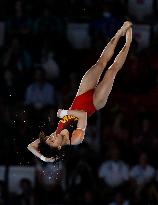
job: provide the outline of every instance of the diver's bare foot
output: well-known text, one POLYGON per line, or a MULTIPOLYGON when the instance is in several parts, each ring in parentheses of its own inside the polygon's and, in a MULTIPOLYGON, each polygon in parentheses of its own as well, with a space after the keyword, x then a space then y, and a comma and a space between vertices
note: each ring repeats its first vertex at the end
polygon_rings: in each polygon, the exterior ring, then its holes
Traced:
POLYGON ((132 28, 131 27, 129 28, 128 29, 126 33, 126 42, 130 42, 131 44, 132 40, 132 28))
POLYGON ((119 31, 118 31, 121 36, 125 36, 126 33, 128 29, 132 26, 132 22, 128 21, 125 21, 123 25, 120 29, 119 31))

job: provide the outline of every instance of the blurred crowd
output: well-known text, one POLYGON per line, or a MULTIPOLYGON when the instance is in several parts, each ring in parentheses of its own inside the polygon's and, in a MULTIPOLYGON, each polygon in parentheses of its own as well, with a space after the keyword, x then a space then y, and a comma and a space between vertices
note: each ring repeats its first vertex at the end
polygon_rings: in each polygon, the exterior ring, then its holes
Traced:
MULTIPOLYGON (((5 176, 0 182, 0 205, 40 205, 63 204, 78 204, 141 205, 158 204, 158 132, 157 128, 158 112, 157 102, 158 86, 158 1, 154 0, 72 0, 36 0, 32 1, 18 0, 11 1, 7 0, 1 0, 0 5, 0 123, 0 165, 6 167, 5 176), (68 109, 76 94, 79 83, 83 75, 97 60, 106 44, 125 21, 130 19, 133 23, 133 41, 125 64, 115 80, 115 85, 105 108, 97 113, 89 119, 85 140, 82 144, 76 147, 71 147, 65 159, 55 164, 43 163, 27 151, 27 144, 36 139, 41 129, 48 135, 54 131, 58 122, 55 114, 59 108, 68 109), (9 167, 15 165, 19 167, 33 167, 35 171, 35 183, 26 177, 21 178, 14 190, 10 192, 8 172, 9 167)), ((116 49, 116 55, 125 42, 123 36, 116 49)))

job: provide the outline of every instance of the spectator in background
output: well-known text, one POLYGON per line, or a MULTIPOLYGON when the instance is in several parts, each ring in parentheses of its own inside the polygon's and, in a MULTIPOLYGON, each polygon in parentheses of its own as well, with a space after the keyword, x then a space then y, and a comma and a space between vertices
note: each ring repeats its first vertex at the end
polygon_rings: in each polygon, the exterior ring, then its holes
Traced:
POLYGON ((95 46, 94 42, 97 43, 101 40, 100 44, 101 43, 106 41, 110 38, 111 38, 118 29, 122 23, 120 19, 119 19, 115 16, 114 16, 112 7, 112 3, 108 1, 104 1, 102 7, 102 14, 100 18, 98 19, 97 19, 90 24, 90 31, 92 38, 92 45, 94 44, 95 46))
POLYGON ((133 194, 133 199, 135 199, 138 203, 144 205, 147 201, 148 203, 150 198, 151 199, 155 197, 156 193, 155 191, 156 191, 155 187, 153 184, 152 180, 154 179, 155 175, 155 170, 149 163, 147 154, 142 152, 140 155, 138 164, 131 168, 130 174, 131 182, 131 190, 133 194))
POLYGON ((35 33, 39 38, 40 41, 44 42, 44 40, 48 40, 46 41, 56 43, 55 41, 61 39, 61 36, 65 36, 62 34, 65 34, 65 30, 63 22, 60 18, 54 15, 54 12, 52 15, 50 8, 44 8, 42 12, 43 12, 42 14, 37 20, 34 27, 35 27, 35 33))
POLYGON ((42 67, 45 71, 46 75, 46 78, 51 81, 58 79, 60 72, 59 66, 58 65, 54 58, 54 54, 53 51, 49 51, 51 52, 47 52, 45 55, 44 57, 43 55, 42 62, 42 67))
POLYGON ((56 105, 55 92, 54 87, 49 83, 47 81, 45 77, 45 73, 44 70, 40 69, 35 71, 34 80, 34 82, 29 85, 26 90, 25 97, 25 103, 26 105, 30 105, 34 107, 36 109, 41 109, 46 106, 54 106, 56 105))
POLYGON ((18 195, 17 200, 17 201, 16 205, 35 205, 35 197, 33 191, 32 184, 31 186, 31 181, 29 179, 25 178, 23 178, 22 180, 21 178, 20 185, 19 183, 21 190, 21 194, 18 195))
POLYGON ((25 37, 29 37, 29 33, 30 35, 32 31, 32 28, 33 22, 31 18, 27 16, 26 15, 24 12, 24 6, 22 1, 19 0, 15 1, 14 7, 13 16, 10 17, 7 23, 7 33, 9 37, 13 35, 19 36, 23 38, 23 40, 29 39, 25 37))
POLYGON ((98 181, 100 186, 101 194, 100 198, 101 197, 104 200, 105 204, 109 204, 112 200, 116 189, 120 189, 121 188, 125 189, 127 187, 128 183, 129 173, 128 166, 121 160, 120 159, 120 151, 119 151, 117 146, 115 145, 111 145, 109 155, 110 153, 110 159, 108 160, 103 161, 98 171, 98 176, 100 180, 98 181))
POLYGON ((129 13, 131 16, 131 17, 140 22, 143 22, 146 18, 146 21, 153 20, 151 17, 152 17, 154 6, 154 0, 146 1, 148 0, 129 0, 127 4, 128 4, 128 9, 129 13))
POLYGON ((131 179, 136 182, 137 186, 143 187, 145 184, 149 182, 153 179, 155 175, 155 171, 154 167, 151 166, 148 161, 148 157, 146 153, 141 153, 140 157, 139 158, 139 163, 133 167, 131 168, 130 175, 131 179))
POLYGON ((30 69, 32 65, 32 60, 31 56, 26 48, 24 48, 22 44, 19 39, 20 38, 14 37, 11 42, 11 44, 8 48, 4 54, 3 61, 3 65, 4 67, 8 67, 12 70, 16 70, 22 71, 26 69, 30 69))
POLYGON ((108 205, 129 205, 129 201, 125 199, 125 197, 123 193, 121 192, 117 192, 115 196, 115 198, 113 202, 108 205))
POLYGON ((105 161, 102 163, 98 173, 99 177, 100 178, 104 181, 105 185, 112 188, 117 187, 124 184, 128 179, 129 177, 129 172, 128 167, 123 161, 119 159, 120 157, 120 153, 117 147, 112 147, 110 151, 110 160, 105 161))

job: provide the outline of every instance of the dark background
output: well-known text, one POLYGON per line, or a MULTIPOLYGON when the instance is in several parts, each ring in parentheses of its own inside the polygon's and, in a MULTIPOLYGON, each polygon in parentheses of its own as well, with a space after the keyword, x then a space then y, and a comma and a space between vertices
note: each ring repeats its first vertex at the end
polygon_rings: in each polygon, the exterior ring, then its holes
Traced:
MULTIPOLYGON (((154 0, 69 0, 46 0, 22 1, 0 0, 0 7, 0 165, 0 205, 31 205, 72 204, 97 204, 126 205, 131 204, 138 205, 158 204, 158 174, 158 132, 157 128, 158 100, 158 11, 158 1, 154 0), (104 109, 93 115, 89 120, 85 140, 81 145, 70 148, 69 152, 64 160, 55 164, 43 163, 32 155, 27 149, 27 145, 37 137, 42 128, 48 135, 54 131, 58 122, 55 114, 59 108, 68 109, 75 96, 81 79, 84 74, 97 60, 109 40, 122 25, 125 20, 131 20, 133 24, 133 41, 126 62, 116 78, 112 92, 104 109), (38 92, 34 89, 34 85, 38 88, 38 92)), ((122 37, 116 49, 115 57, 126 40, 122 37)))

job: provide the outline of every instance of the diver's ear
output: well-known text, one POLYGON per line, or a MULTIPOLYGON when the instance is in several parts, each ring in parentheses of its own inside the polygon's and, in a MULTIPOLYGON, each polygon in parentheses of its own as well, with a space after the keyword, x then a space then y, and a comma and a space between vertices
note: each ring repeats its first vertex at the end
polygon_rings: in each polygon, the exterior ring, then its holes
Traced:
POLYGON ((62 149, 61 148, 61 146, 58 146, 58 150, 62 149))

